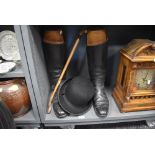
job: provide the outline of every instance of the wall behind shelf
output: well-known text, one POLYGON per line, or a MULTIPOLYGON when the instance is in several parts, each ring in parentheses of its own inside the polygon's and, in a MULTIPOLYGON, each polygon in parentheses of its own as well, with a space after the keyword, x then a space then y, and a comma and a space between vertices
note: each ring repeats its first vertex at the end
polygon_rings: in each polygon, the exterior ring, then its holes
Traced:
MULTIPOLYGON (((104 27, 107 29, 108 35, 109 40, 108 41, 109 48, 108 48, 107 69, 106 85, 112 87, 114 87, 117 73, 120 56, 120 49, 129 42, 133 39, 140 38, 155 40, 155 26, 149 25, 107 25, 103 26, 99 25, 101 26, 94 26, 97 27, 104 27)), ((86 48, 86 36, 83 37, 82 37, 81 41, 74 55, 70 65, 69 74, 70 77, 81 74, 82 75, 89 78, 87 61, 86 48)), ((51 26, 47 25, 49 26, 37 26, 39 32, 41 37, 43 37, 43 33, 47 30, 60 28, 64 30, 64 33, 66 45, 66 54, 68 57, 69 52, 76 37, 80 30, 92 26, 84 25, 85 26, 79 25, 64 25, 66 26, 61 25, 57 26, 58 25, 51 26)))
POLYGON ((11 31, 15 31, 13 25, 0 25, 0 32, 3 31, 10 30, 11 31))
POLYGON ((109 37, 109 45, 122 45, 126 44, 132 40, 133 39, 137 39, 139 38, 144 39, 148 38, 147 39, 155 40, 155 34, 154 29, 155 31, 155 26, 149 25, 144 26, 146 25, 109 25, 111 26, 106 26, 108 31, 109 37))

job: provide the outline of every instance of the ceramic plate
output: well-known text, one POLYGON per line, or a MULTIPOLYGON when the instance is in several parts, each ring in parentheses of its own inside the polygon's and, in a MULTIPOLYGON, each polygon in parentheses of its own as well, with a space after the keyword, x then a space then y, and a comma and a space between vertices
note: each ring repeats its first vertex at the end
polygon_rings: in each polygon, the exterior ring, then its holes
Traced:
POLYGON ((2 31, 0 34, 0 55, 3 59, 8 60, 16 61, 20 60, 20 57, 18 45, 15 33, 11 31, 2 31))
POLYGON ((0 74, 5 74, 9 72, 10 71, 15 68, 16 64, 17 63, 11 62, 4 62, 0 64, 0 74))

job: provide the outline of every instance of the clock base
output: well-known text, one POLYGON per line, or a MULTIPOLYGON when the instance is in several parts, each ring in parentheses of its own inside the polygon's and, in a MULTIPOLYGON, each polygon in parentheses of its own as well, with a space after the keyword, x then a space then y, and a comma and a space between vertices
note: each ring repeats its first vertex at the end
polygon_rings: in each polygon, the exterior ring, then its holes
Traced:
POLYGON ((131 112, 138 111, 151 110, 155 110, 155 98, 150 98, 140 99, 130 100, 128 101, 125 97, 124 95, 123 97, 123 93, 119 93, 121 92, 116 88, 114 88, 112 95, 119 108, 120 112, 131 112))

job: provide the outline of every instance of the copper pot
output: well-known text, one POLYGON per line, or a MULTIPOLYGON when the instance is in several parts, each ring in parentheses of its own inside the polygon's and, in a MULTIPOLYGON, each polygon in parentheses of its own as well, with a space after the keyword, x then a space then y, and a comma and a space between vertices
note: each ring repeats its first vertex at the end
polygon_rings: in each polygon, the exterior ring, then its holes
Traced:
POLYGON ((24 115, 30 108, 30 99, 27 87, 24 80, 22 79, 12 79, 14 80, 0 81, 0 98, 8 107, 12 113, 14 117, 18 117, 24 115))

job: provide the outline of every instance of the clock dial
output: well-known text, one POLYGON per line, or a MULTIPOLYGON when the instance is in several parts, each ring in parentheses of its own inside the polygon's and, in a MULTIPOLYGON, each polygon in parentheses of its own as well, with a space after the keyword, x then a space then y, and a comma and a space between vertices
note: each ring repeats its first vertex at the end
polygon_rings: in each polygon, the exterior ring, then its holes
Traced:
POLYGON ((155 85, 155 69, 141 69, 136 71, 135 82, 136 89, 141 90, 146 90, 153 89, 155 85))

